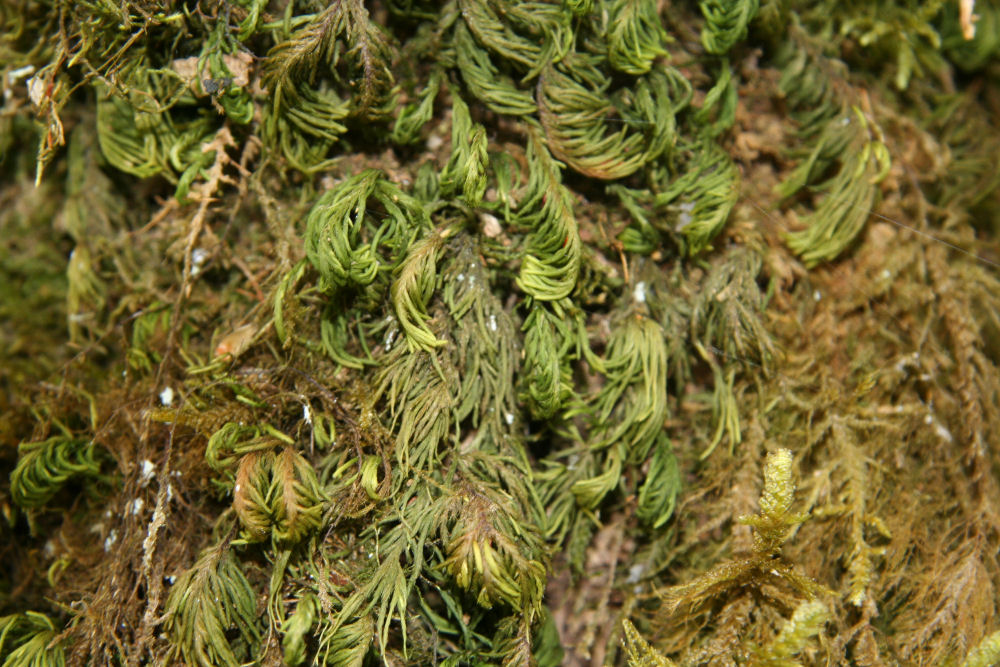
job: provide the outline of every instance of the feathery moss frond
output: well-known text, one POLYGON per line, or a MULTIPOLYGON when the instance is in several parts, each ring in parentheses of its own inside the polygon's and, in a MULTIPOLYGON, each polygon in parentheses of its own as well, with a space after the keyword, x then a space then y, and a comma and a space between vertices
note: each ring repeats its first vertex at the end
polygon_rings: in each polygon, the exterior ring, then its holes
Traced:
POLYGON ((764 485, 760 499, 760 513, 752 516, 740 517, 739 522, 754 528, 754 551, 759 554, 768 555, 777 553, 792 527, 807 519, 804 515, 791 514, 791 508, 794 498, 795 484, 792 478, 792 466, 793 460, 791 450, 780 449, 774 452, 769 453, 764 471, 764 485))
POLYGON ((460 193, 466 204, 472 207, 478 207, 486 190, 488 161, 486 132, 484 126, 472 122, 467 105, 457 96, 453 96, 452 133, 452 153, 440 176, 441 195, 448 197, 460 193))
POLYGON ((293 448, 291 439, 269 426, 245 426, 233 423, 228 423, 212 435, 206 448, 206 459, 213 468, 222 471, 228 470, 239 459, 233 483, 233 508, 244 530, 243 536, 246 541, 255 542, 263 541, 269 536, 280 542, 297 542, 320 526, 323 506, 326 497, 320 486, 313 465, 293 448))
POLYGON ((608 45, 608 59, 611 66, 625 73, 638 76, 649 72, 655 58, 667 55, 663 46, 669 39, 657 10, 657 4, 640 0, 615 0, 609 11, 607 39, 608 45))
POLYGON ((243 528, 243 539, 249 542, 261 542, 269 536, 271 527, 270 506, 268 495, 271 485, 271 474, 274 458, 272 451, 246 453, 240 460, 235 477, 232 506, 243 528))
POLYGON ((648 643, 628 619, 623 619, 622 623, 624 632, 623 642, 626 650, 626 659, 629 667, 675 667, 676 663, 661 654, 648 643))
POLYGON ((793 658, 804 651, 810 641, 820 632, 830 616, 828 609, 822 602, 814 600, 801 603, 795 610, 791 618, 786 621, 779 634, 760 650, 750 664, 756 667, 800 667, 803 663, 793 658))
POLYGON ((566 313, 557 301, 551 307, 543 303, 533 303, 523 324, 524 338, 524 369, 521 400, 526 402, 536 418, 547 419, 556 414, 574 394, 569 363, 575 337, 571 329, 572 322, 566 322, 566 313))
POLYGON ((675 112, 683 99, 684 85, 678 81, 679 75, 673 70, 656 69, 637 80, 631 89, 607 94, 610 81, 595 89, 584 84, 554 67, 548 67, 541 74, 538 84, 539 119, 545 132, 548 147, 554 156, 575 170, 593 178, 612 180, 628 176, 669 150, 676 140, 675 112))
POLYGON ((364 615, 351 622, 333 626, 327 626, 328 631, 324 630, 319 641, 320 646, 318 654, 323 656, 324 664, 333 667, 362 667, 365 663, 365 658, 371 648, 375 635, 375 628, 372 619, 369 615, 364 615))
POLYGON ((281 624, 283 657, 285 664, 291 667, 296 667, 305 661, 307 652, 306 639, 319 618, 322 611, 317 597, 311 593, 304 593, 299 597, 294 611, 281 624))
POLYGON ((700 6, 706 22, 701 34, 702 44, 709 53, 720 55, 727 53, 732 47, 746 38, 748 25, 753 19, 759 9, 759 0, 700 0, 700 6))
POLYGON ((418 102, 408 104, 400 109, 392 131, 392 142, 399 144, 410 144, 418 141, 420 130, 432 119, 434 110, 434 103, 440 91, 444 78, 443 69, 435 68, 431 73, 425 86, 417 95, 418 102))
POLYGON ((218 471, 230 469, 238 460, 248 454, 271 450, 283 444, 291 445, 295 442, 288 436, 268 424, 254 425, 228 422, 210 435, 205 451, 205 459, 209 466, 218 471))
MULTIPOLYGON (((443 283, 439 296, 433 300, 435 315, 432 320, 439 344, 432 347, 387 343, 382 370, 379 374, 379 396, 385 396, 394 415, 405 415, 397 426, 397 456, 407 467, 411 464, 421 468, 436 455, 438 445, 453 425, 469 419, 479 430, 473 442, 491 448, 499 447, 510 434, 517 417, 513 388, 516 366, 514 328, 509 316, 491 291, 488 276, 467 235, 459 232, 446 247, 444 265, 437 280, 443 283)), ((421 303, 431 304, 430 296, 421 303)))
POLYGON ((61 641, 55 641, 58 634, 52 621, 44 614, 33 611, 0 617, 0 657, 4 658, 3 667, 62 667, 66 664, 64 648, 61 641))
POLYGON ((378 273, 379 265, 375 250, 370 243, 362 243, 361 232, 367 214, 367 201, 374 193, 380 178, 379 171, 369 169, 349 178, 337 187, 323 194, 310 211, 306 221, 305 246, 307 257, 329 288, 353 285, 365 286, 373 282, 378 273))
POLYGON ((160 137, 156 134, 148 131, 152 124, 148 121, 142 124, 136 117, 136 113, 128 101, 107 91, 98 95, 97 106, 97 136, 102 153, 109 163, 117 169, 141 177, 148 177, 159 173, 166 168, 166 157, 158 143, 160 137), (141 130, 144 126, 147 130, 146 135, 141 130))
POLYGON ((721 349, 728 358, 749 361, 759 364, 768 364, 776 352, 774 340, 764 321, 765 296, 757 282, 763 267, 763 257, 756 249, 739 248, 728 251, 725 261, 714 264, 704 282, 691 314, 692 337, 706 346, 721 349))
POLYGON ((674 454, 672 445, 665 432, 661 431, 653 447, 653 453, 645 480, 639 489, 637 503, 637 517, 655 529, 662 527, 673 515, 678 495, 681 489, 681 474, 674 454))
POLYGON ((715 83, 707 92, 701 106, 695 113, 693 117, 694 121, 700 125, 703 136, 710 137, 716 137, 732 127, 735 121, 738 98, 737 83, 734 79, 730 63, 726 57, 719 60, 719 75, 715 83))
POLYGON ((97 476, 101 470, 93 441, 58 435, 42 441, 21 443, 18 447, 18 461, 10 479, 11 496, 15 503, 24 508, 38 508, 48 502, 69 479, 78 476, 97 476))
POLYGON ((702 287, 690 316, 691 339, 695 350, 712 369, 714 382, 713 415, 716 422, 716 432, 701 458, 708 458, 725 434, 733 447, 742 441, 739 411, 734 388, 737 367, 751 362, 766 373, 770 367, 775 350, 773 338, 764 323, 763 314, 765 297, 756 281, 762 267, 762 256, 748 247, 728 252, 725 260, 714 264, 702 287))
POLYGON ((720 232, 739 196, 740 175, 728 154, 711 139, 704 139, 692 148, 683 174, 654 196, 653 203, 659 210, 672 204, 677 212, 674 232, 679 232, 685 240, 685 254, 695 255, 710 247, 711 240, 720 232))
POLYGON ((559 167, 543 144, 537 131, 529 127, 528 160, 530 169, 528 185, 521 199, 517 215, 518 220, 530 228, 526 249, 517 283, 519 287, 532 297, 541 301, 556 301, 569 295, 576 283, 579 271, 581 246, 577 224, 573 213, 572 200, 567 189, 562 185, 559 167))
POLYGON ((624 445, 616 445, 609 450, 599 469, 599 474, 592 474, 596 471, 586 471, 593 476, 585 477, 581 474, 581 478, 574 481, 569 488, 579 506, 587 510, 595 510, 608 494, 620 485, 622 478, 622 470, 626 453, 624 445))
MULTIPOLYGON (((806 230, 789 233, 786 238, 790 248, 799 255, 808 266, 834 259, 850 245, 861 231, 875 203, 878 192, 877 186, 887 175, 891 164, 888 150, 881 139, 881 131, 856 107, 852 114, 843 116, 840 122, 833 122, 820 140, 805 167, 807 173, 812 172, 820 154, 840 155, 841 164, 838 173, 819 187, 827 192, 815 212, 806 217, 806 230)), ((806 180, 806 176, 794 177, 784 192, 794 191, 795 185, 806 180)))
POLYGON ((457 372, 452 365, 441 363, 433 351, 411 350, 408 345, 399 345, 391 350, 378 377, 378 396, 384 396, 388 402, 398 445, 394 452, 404 471, 414 468, 423 469, 437 456, 438 446, 450 431, 452 412, 457 400, 453 392, 459 384, 457 372))
POLYGON ((495 112, 510 115, 527 115, 535 113, 537 107, 530 93, 519 89, 510 77, 500 72, 493 63, 488 52, 478 46, 465 22, 458 22, 455 28, 454 44, 456 53, 456 61, 464 82, 473 96, 495 112))
POLYGON ((559 5, 539 2, 516 3, 505 0, 459 0, 462 17, 477 41, 510 63, 526 71, 525 80, 534 78, 543 67, 559 61, 569 49, 573 34, 569 27, 569 15, 559 5))
POLYGON ((460 235, 449 247, 453 260, 446 265, 443 274, 442 299, 455 325, 451 332, 454 342, 455 364, 462 382, 454 414, 458 423, 470 418, 473 426, 478 429, 475 440, 477 449, 481 444, 492 451, 507 451, 520 416, 515 397, 515 386, 518 367, 516 326, 495 294, 487 271, 469 238, 460 235))
POLYGON ((384 106, 391 93, 393 79, 387 65, 391 57, 388 44, 382 32, 371 20, 361 0, 343 0, 332 4, 269 52, 264 65, 263 82, 272 95, 271 105, 265 117, 264 134, 273 145, 281 148, 286 158, 300 170, 314 170, 327 164, 327 151, 347 129, 342 121, 353 115, 376 121, 386 116, 384 106), (343 100, 331 86, 341 78, 337 70, 342 58, 351 63, 346 76, 357 76, 360 93, 343 100), (344 52, 340 39, 345 39, 351 47, 344 52))
POLYGON ((445 341, 438 339, 428 327, 427 305, 434 293, 438 280, 436 262, 448 232, 443 230, 422 239, 412 246, 407 256, 399 268, 391 289, 391 298, 399 322, 412 349, 432 350, 445 344, 445 341))
POLYGON ((470 489, 455 498, 461 504, 447 549, 448 557, 444 565, 460 587, 474 593, 480 606, 488 608, 501 601, 515 609, 525 609, 540 604, 544 583, 544 565, 523 552, 527 550, 511 537, 523 535, 523 519, 511 510, 511 500, 485 490, 470 489))
POLYGON ((224 544, 206 550, 194 565, 178 577, 166 602, 164 628, 173 638, 183 660, 188 664, 205 666, 222 665, 228 667, 236 667, 249 657, 256 655, 260 638, 256 599, 255 595, 230 548, 224 544), (231 631, 237 631, 232 639, 228 636, 231 631))
POLYGON ((595 441, 601 448, 618 442, 625 446, 629 462, 634 463, 645 459, 662 431, 668 412, 666 393, 668 365, 667 347, 662 328, 652 319, 630 308, 612 330, 603 362, 606 380, 595 401, 595 421, 599 435, 595 435, 595 441))
POLYGON ((380 270, 391 268, 392 264, 384 261, 379 254, 379 249, 399 252, 406 248, 420 230, 429 228, 429 219, 421 204, 387 181, 379 170, 367 169, 349 178, 321 196, 312 207, 306 219, 305 243, 306 257, 319 273, 326 289, 367 286, 374 282, 380 270), (378 223, 373 219, 377 211, 368 209, 370 200, 381 205, 386 214, 378 223))
POLYGON ((946 64, 941 53, 941 37, 934 24, 945 3, 932 2, 906 6, 890 2, 872 2, 844 15, 840 27, 840 34, 855 40, 873 60, 891 63, 890 67, 895 70, 893 82, 898 90, 906 89, 912 77, 941 71, 946 64))
POLYGON ((733 591, 743 591, 748 587, 759 588, 766 585, 790 587, 795 593, 811 600, 820 593, 832 593, 799 571, 780 555, 781 546, 788 537, 792 528, 806 519, 805 515, 792 514, 791 510, 795 489, 792 473, 793 456, 788 449, 779 449, 768 454, 764 472, 764 486, 760 499, 760 513, 740 518, 739 522, 753 527, 753 550, 718 565, 691 582, 672 587, 665 592, 664 597, 672 613, 684 607, 694 611, 707 601, 733 591))
POLYGON ((321 527, 325 495, 320 485, 313 465, 301 454, 290 447, 285 447, 283 451, 274 457, 273 462, 271 497, 271 508, 273 520, 273 535, 276 541, 293 543, 301 541, 304 537, 321 527))

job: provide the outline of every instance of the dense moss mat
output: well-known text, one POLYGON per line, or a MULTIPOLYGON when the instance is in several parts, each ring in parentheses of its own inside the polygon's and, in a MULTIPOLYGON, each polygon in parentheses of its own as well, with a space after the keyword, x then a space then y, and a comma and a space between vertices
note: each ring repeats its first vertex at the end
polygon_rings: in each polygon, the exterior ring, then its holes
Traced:
POLYGON ((968 1, 618 0, 129 1, 8 0, 0 5, 0 322, 0 665, 276 664, 989 665, 1000 661, 1000 485, 1000 197, 1000 4, 968 1))

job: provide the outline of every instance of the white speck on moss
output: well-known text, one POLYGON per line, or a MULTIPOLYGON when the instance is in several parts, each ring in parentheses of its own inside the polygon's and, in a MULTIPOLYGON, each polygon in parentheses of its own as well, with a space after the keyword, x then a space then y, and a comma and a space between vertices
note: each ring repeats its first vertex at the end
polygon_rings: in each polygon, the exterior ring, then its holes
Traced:
POLYGON ((645 564, 637 564, 630 567, 628 576, 625 582, 631 584, 638 583, 645 571, 645 564))
POLYGON ((635 286, 633 293, 634 302, 642 304, 646 302, 646 286, 644 281, 639 281, 635 286))
POLYGON ((690 225, 693 219, 692 214, 695 205, 694 202, 684 202, 679 205, 680 213, 675 229, 677 231, 681 231, 689 225, 690 225))
POLYGON ((153 478, 155 471, 155 466, 149 459, 141 461, 140 470, 139 483, 140 487, 145 488, 153 478))
POLYGON ((104 551, 109 552, 112 546, 117 542, 118 536, 116 529, 112 529, 109 533, 104 543, 104 551))
POLYGON ((196 248, 192 251, 191 260, 192 265, 191 270, 191 275, 196 276, 200 273, 206 260, 208 259, 209 253, 205 250, 201 248, 196 248))
POLYGON ((167 386, 160 392, 159 397, 162 405, 169 407, 172 405, 174 397, 174 392, 171 387, 167 386))

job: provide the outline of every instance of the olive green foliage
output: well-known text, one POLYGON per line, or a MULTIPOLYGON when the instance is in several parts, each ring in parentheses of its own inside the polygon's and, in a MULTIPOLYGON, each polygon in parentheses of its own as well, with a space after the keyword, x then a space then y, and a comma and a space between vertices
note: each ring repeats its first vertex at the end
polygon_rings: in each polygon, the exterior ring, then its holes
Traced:
POLYGON ((0 617, 0 656, 4 657, 3 667, 61 667, 66 664, 64 648, 56 637, 56 627, 46 615, 35 611, 28 612, 0 617))
POLYGON ((66 482, 76 476, 99 474, 100 465, 92 442, 57 435, 43 441, 22 443, 18 448, 18 465, 11 474, 11 495, 13 500, 22 507, 31 508, 42 506, 54 496, 66 482))
POLYGON ((0 6, 0 284, 0 562, 0 663, 7 665, 87 664, 304 665, 618 664, 667 665, 990 664, 997 659, 1000 411, 1000 287, 998 256, 997 2, 940 1, 646 0, 386 0, 282 1, 14 0, 0 6))
POLYGON ((823 591, 822 587, 781 557, 780 551, 792 528, 804 521, 806 516, 791 513, 795 487, 792 477, 792 452, 783 449, 769 454, 764 470, 764 484, 759 502, 760 512, 754 515, 740 517, 738 522, 753 527, 753 545, 750 553, 718 565, 693 581, 670 588, 663 594, 671 611, 692 609, 710 599, 737 589, 740 594, 746 594, 747 590, 763 586, 787 586, 797 594, 811 599, 823 591))
POLYGON ((180 575, 166 602, 164 626, 174 639, 176 650, 187 665, 238 665, 249 656, 254 655, 260 638, 257 622, 255 595, 229 548, 222 546, 207 551, 188 571, 180 575), (235 643, 226 636, 230 630, 237 630, 238 638, 235 643))

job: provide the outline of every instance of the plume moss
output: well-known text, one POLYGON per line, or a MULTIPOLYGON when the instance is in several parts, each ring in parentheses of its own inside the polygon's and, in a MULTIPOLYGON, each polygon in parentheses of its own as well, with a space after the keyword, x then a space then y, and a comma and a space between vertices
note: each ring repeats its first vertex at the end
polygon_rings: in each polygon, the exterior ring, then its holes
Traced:
POLYGON ((591 664, 671 665, 988 664, 997 656, 1000 432, 997 73, 999 9, 985 3, 904 1, 695 0, 667 4, 634 0, 388 0, 179 2, 22 0, 0 7, 0 285, 0 561, 0 663, 9 664, 591 664))

